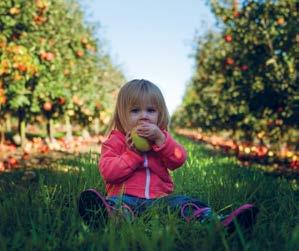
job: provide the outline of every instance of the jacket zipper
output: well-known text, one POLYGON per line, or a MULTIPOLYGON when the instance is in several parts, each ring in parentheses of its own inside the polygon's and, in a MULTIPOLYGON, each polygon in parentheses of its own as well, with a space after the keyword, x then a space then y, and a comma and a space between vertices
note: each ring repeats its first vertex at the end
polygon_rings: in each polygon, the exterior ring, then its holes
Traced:
POLYGON ((150 194, 149 196, 150 188, 150 169, 148 167, 148 159, 146 153, 144 156, 144 165, 146 173, 146 177, 145 192, 145 197, 146 199, 150 199, 150 194))

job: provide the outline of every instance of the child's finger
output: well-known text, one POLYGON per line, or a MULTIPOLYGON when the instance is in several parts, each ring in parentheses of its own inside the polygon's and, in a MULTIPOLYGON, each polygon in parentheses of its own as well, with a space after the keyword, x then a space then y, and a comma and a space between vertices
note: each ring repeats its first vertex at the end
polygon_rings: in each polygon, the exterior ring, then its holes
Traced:
POLYGON ((150 129, 150 127, 146 126, 138 128, 137 127, 137 132, 140 131, 141 132, 146 131, 150 129))
POLYGON ((148 132, 144 131, 141 132, 137 134, 142 137, 146 137, 148 134, 148 132))
POLYGON ((150 126, 146 124, 142 124, 138 126, 137 129, 138 130, 140 130, 145 129, 149 127, 150 126))

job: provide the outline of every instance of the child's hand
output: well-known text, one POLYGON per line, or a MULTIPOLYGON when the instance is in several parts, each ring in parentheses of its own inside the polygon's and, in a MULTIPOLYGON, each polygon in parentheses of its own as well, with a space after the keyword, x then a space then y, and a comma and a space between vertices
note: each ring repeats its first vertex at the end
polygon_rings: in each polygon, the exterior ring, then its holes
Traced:
POLYGON ((137 126, 137 130, 136 130, 138 135, 146 138, 155 143, 158 147, 162 145, 165 141, 165 136, 159 127, 155 124, 150 123, 146 122, 144 122, 137 126))

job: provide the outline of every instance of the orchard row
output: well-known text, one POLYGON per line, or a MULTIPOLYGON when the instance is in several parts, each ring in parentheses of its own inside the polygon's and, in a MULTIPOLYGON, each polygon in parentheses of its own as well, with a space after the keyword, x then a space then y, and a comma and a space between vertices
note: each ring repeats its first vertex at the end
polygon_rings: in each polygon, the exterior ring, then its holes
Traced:
POLYGON ((118 88, 125 78, 119 69, 113 64, 109 55, 103 51, 103 42, 95 39, 94 34, 97 27, 93 26, 85 21, 81 10, 76 1, 61 0, 57 1, 42 0, 14 1, 1 1, 0 6, 0 118, 2 141, 8 119, 17 118, 18 122, 19 133, 23 143, 25 139, 25 129, 27 123, 38 123, 46 121, 49 137, 53 138, 53 120, 60 121, 69 125, 79 124, 83 127, 87 127, 92 123, 104 123, 107 119, 118 88))
POLYGON ((298 31, 299 23, 299 6, 297 0, 271 0, 263 1, 251 0, 243 1, 238 5, 237 0, 232 7, 223 0, 212 0, 211 6, 218 22, 218 31, 210 33, 198 38, 194 55, 196 66, 194 75, 187 88, 182 104, 174 114, 174 125, 183 128, 200 128, 208 132, 229 132, 234 140, 258 141, 262 145, 270 146, 287 144, 294 150, 299 148, 299 81, 298 77, 299 61, 299 35, 298 31))

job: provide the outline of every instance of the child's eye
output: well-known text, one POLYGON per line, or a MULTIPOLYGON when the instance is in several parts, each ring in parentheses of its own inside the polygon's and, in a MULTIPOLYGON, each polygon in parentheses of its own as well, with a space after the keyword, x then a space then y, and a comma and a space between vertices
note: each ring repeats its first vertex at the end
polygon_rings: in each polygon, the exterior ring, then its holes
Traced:
POLYGON ((147 111, 151 113, 156 112, 156 109, 152 108, 148 108, 147 111))
POLYGON ((139 112, 139 108, 134 108, 130 110, 130 112, 135 113, 139 112))

